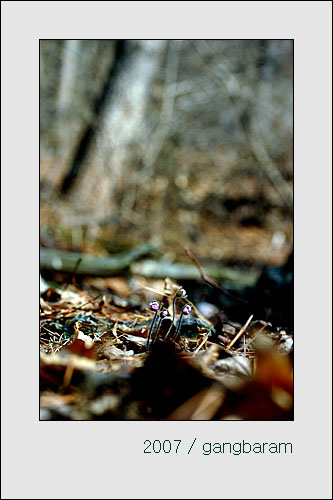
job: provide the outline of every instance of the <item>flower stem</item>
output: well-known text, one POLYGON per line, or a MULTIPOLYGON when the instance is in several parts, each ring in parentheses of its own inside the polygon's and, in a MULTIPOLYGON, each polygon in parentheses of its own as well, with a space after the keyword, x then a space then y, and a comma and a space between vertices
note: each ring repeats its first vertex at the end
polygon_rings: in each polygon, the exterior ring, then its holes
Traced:
POLYGON ((147 341, 147 347, 149 347, 149 343, 150 339, 153 329, 156 319, 158 311, 155 311, 155 312, 151 325, 149 329, 147 341))
POLYGON ((153 341, 153 336, 154 328, 156 321, 157 316, 160 315, 161 312, 163 307, 163 303, 160 303, 159 306, 160 307, 156 310, 149 330, 147 341, 147 347, 149 347, 150 339, 153 341))
POLYGON ((184 314, 182 310, 178 323, 177 328, 175 334, 173 338, 173 340, 176 340, 177 337, 179 332, 180 332, 180 330, 182 319, 184 314))
POLYGON ((162 317, 160 317, 158 323, 157 322, 157 327, 155 331, 155 335, 152 336, 152 344, 154 343, 157 337, 158 333, 158 332, 160 328, 161 323, 164 318, 162 317))
POLYGON ((173 316, 172 323, 171 323, 167 333, 166 334, 164 340, 166 340, 172 328, 173 325, 174 327, 175 315, 175 306, 177 298, 178 298, 176 294, 173 300, 173 316))

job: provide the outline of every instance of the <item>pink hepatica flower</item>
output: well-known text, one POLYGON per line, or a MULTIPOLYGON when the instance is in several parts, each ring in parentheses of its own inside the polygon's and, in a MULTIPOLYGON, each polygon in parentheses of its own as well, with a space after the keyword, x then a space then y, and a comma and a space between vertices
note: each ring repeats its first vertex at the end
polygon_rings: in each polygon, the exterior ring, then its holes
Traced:
POLYGON ((191 307, 188 305, 186 305, 183 309, 182 313, 186 315, 189 314, 191 311, 191 307))
POLYGON ((153 310, 158 311, 160 306, 158 302, 157 301, 153 301, 149 303, 150 308, 153 310))

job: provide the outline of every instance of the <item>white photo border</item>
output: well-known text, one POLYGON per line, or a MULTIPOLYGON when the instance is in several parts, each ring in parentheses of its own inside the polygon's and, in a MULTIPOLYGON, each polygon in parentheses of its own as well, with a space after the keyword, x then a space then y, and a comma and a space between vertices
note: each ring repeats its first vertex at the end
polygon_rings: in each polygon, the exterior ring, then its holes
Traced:
POLYGON ((332 233, 331 206, 332 156, 331 152, 332 26, 332 3, 327 2, 17 2, 4 1, 2 5, 2 326, 2 485, 5 498, 331 498, 331 342, 332 330, 331 317, 332 233), (39 386, 38 360, 39 212, 39 40, 56 38, 171 39, 285 38, 294 39, 295 73, 294 115, 295 187, 295 421, 288 422, 40 422, 38 412, 39 386), (207 442, 237 441, 260 442, 293 442, 293 455, 203 455, 198 452, 179 455, 147 455, 143 453, 145 439, 182 439, 191 444, 195 436, 207 442))

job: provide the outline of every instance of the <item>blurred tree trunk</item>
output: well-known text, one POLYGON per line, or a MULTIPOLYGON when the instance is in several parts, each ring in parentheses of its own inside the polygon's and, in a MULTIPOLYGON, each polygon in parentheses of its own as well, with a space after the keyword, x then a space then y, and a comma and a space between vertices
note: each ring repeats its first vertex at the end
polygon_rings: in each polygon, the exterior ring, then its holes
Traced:
POLYGON ((72 105, 75 89, 75 84, 78 64, 77 60, 80 52, 80 40, 65 40, 62 57, 61 71, 57 103, 57 114, 58 124, 57 129, 59 136, 59 143, 61 146, 59 153, 61 163, 68 161, 71 155, 73 147, 73 141, 71 140, 73 135, 73 128, 77 130, 76 119, 74 114, 74 121, 71 115, 72 109, 72 105))
POLYGON ((151 92, 151 88, 156 74, 160 67, 166 46, 166 42, 162 40, 142 40, 140 41, 118 41, 118 56, 116 51, 115 61, 110 73, 100 100, 96 106, 95 113, 96 119, 94 124, 86 130, 82 137, 71 166, 63 182, 61 191, 73 210, 79 218, 84 217, 90 220, 84 221, 97 223, 111 215, 113 206, 112 200, 115 191, 119 185, 120 179, 126 176, 128 166, 131 159, 129 155, 130 146, 137 141, 144 123, 145 112, 151 92))

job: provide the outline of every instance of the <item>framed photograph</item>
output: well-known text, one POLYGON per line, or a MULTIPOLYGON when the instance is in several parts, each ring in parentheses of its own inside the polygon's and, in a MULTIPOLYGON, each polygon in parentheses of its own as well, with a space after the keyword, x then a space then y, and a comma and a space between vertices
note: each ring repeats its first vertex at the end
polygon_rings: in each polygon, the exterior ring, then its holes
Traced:
POLYGON ((1 333, 2 408, 2 497, 12 498, 331 498, 332 404, 331 394, 332 158, 332 21, 332 2, 13 2, 2 2, 2 323, 1 333))
POLYGON ((294 269, 293 262, 293 90, 294 48, 293 39, 149 40, 41 40, 40 45, 40 244, 41 300, 40 319, 41 379, 40 419, 46 420, 293 420, 293 400, 294 269))

